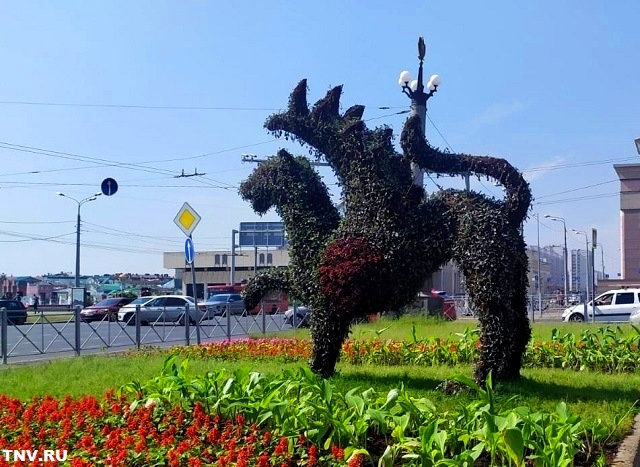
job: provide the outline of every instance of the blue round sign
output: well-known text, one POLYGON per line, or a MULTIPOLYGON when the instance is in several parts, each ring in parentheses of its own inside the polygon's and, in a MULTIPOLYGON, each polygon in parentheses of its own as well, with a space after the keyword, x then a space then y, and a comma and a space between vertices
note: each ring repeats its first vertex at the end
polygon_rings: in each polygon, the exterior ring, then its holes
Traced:
POLYGON ((187 238, 185 241, 185 258, 187 263, 190 264, 193 262, 194 256, 194 247, 193 242, 191 238, 187 238))
POLYGON ((104 195, 109 196, 115 194, 118 188, 118 185, 114 178, 107 178, 105 179, 104 179, 101 185, 101 190, 104 195))

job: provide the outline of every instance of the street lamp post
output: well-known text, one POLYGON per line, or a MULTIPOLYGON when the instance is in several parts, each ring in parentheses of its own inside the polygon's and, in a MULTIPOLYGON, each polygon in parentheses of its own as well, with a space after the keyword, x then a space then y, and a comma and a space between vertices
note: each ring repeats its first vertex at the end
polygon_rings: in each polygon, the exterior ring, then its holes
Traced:
POLYGON ((567 234, 566 223, 565 219, 561 217, 553 216, 547 214, 544 217, 554 221, 562 222, 563 226, 564 234, 564 247, 563 251, 564 267, 564 301, 565 307, 568 303, 568 283, 569 279, 568 270, 568 261, 567 238, 567 234))
MULTIPOLYGON (((432 75, 427 84, 427 88, 429 92, 425 92, 425 87, 423 83, 423 62, 426 52, 426 48, 423 37, 419 37, 418 44, 418 51, 419 65, 418 76, 416 80, 412 79, 410 72, 405 70, 400 73, 398 83, 402 88, 402 92, 411 99, 411 106, 413 115, 417 115, 421 122, 422 136, 425 137, 426 133, 426 122, 427 100, 434 95, 441 81, 439 75, 432 75)), ((422 187, 424 174, 420 167, 416 164, 412 164, 412 177, 414 185, 422 187)))
MULTIPOLYGON (((589 292, 590 282, 589 277, 591 274, 589 266, 589 243, 588 236, 586 232, 577 230, 575 229, 571 229, 572 232, 578 235, 584 235, 586 248, 585 252, 586 258, 586 263, 585 272, 587 280, 586 279, 585 313, 585 321, 589 320, 587 312, 589 299, 590 297, 589 292)), ((592 318, 593 320, 595 317, 595 299, 592 305, 594 314, 592 318)), ((592 254, 592 261, 594 259, 592 254)))
POLYGON ((57 192, 57 195, 70 199, 77 203, 77 214, 76 237, 76 246, 75 269, 75 279, 74 283, 76 288, 80 286, 80 280, 79 282, 80 274, 80 232, 81 218, 80 209, 82 205, 88 202, 96 200, 102 193, 97 193, 81 200, 78 200, 65 194, 61 192, 57 192))
MULTIPOLYGON (((540 245, 540 234, 539 213, 534 213, 537 221, 537 279, 536 283, 537 289, 538 309, 542 317, 542 302, 541 279, 541 268, 540 245)), ((532 314, 533 321, 535 321, 535 310, 532 314)))

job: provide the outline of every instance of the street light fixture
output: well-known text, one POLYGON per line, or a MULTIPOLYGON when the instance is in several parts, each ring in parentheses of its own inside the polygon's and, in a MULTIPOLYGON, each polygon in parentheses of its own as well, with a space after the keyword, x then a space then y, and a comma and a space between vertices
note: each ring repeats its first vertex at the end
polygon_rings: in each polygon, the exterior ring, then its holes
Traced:
MULTIPOLYGON (((428 92, 425 92, 425 87, 423 81, 423 62, 426 52, 426 47, 423 37, 419 37, 418 42, 418 49, 419 67, 417 79, 413 80, 409 71, 401 71, 398 83, 402 87, 402 92, 411 99, 411 107, 413 115, 417 115, 421 122, 422 136, 425 137, 426 133, 426 122, 427 100, 433 96, 440 84, 441 80, 439 75, 432 75, 427 84, 427 88, 428 92)), ((412 163, 412 177, 414 185, 422 187, 424 174, 420 167, 412 163)))
MULTIPOLYGON (((572 232, 579 235, 584 235, 586 244, 586 274, 587 278, 586 285, 586 290, 585 313, 585 321, 589 320, 588 319, 588 314, 587 312, 589 299, 590 297, 589 293, 590 283, 589 277, 591 274, 591 270, 589 267, 589 250, 590 252, 588 236, 586 232, 577 230, 575 229, 571 229, 572 232)), ((592 297, 592 310, 593 314, 592 317, 592 321, 595 321, 595 296, 592 297)), ((593 253, 592 254, 592 264, 594 260, 593 253)))
POLYGON ((100 197, 102 193, 97 193, 81 200, 78 200, 61 192, 57 192, 56 195, 64 197, 70 199, 77 203, 77 214, 76 237, 76 247, 75 270, 75 287, 80 287, 79 277, 80 279, 80 228, 81 222, 80 209, 82 205, 88 202, 96 200, 99 195, 100 197))
POLYGON ((639 155, 640 155, 640 138, 637 138, 633 141, 635 141, 636 148, 639 155))
POLYGON ((564 234, 564 247, 563 251, 564 267, 564 301, 565 307, 568 303, 568 288, 569 276, 567 271, 568 269, 568 261, 567 238, 567 232, 566 223, 565 219, 561 217, 553 216, 547 214, 544 217, 554 221, 562 222, 563 226, 564 234))

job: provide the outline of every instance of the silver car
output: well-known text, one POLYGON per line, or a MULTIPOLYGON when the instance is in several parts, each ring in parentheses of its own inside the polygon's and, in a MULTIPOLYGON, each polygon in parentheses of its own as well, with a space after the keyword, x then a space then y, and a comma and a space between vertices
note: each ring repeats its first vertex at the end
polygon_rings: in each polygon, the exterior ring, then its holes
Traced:
POLYGON ((295 322, 294 319, 294 307, 290 307, 285 311, 284 316, 284 322, 289 325, 296 327, 308 327, 310 324, 311 313, 311 309, 303 305, 295 307, 295 322))
POLYGON ((136 310, 137 306, 142 306, 154 299, 158 296, 143 296, 136 299, 130 303, 120 308, 117 315, 117 320, 121 322, 125 322, 129 324, 134 325, 135 323, 134 314, 136 310))
POLYGON ((206 310, 207 317, 218 316, 226 316, 226 310, 230 310, 230 315, 242 315, 245 309, 243 300, 241 294, 218 294, 210 296, 208 301, 197 304, 201 310, 206 310))
MULTIPOLYGON (((145 325, 169 322, 176 322, 184 326, 187 309, 189 314, 190 324, 195 324, 203 318, 203 312, 196 308, 195 304, 192 298, 187 296, 173 295, 166 296, 159 296, 154 298, 140 306, 140 323, 145 325)), ((119 320, 126 322, 129 325, 135 325, 135 311, 132 313, 125 313, 122 317, 118 316, 119 320)))

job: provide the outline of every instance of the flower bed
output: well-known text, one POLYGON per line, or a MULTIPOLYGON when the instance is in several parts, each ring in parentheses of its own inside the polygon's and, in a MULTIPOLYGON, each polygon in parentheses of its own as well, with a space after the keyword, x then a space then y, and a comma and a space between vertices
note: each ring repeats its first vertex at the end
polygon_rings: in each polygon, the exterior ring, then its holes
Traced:
MULTIPOLYGON (((624 338, 619 330, 606 327, 594 331, 585 330, 579 336, 553 331, 551 341, 531 341, 528 345, 524 359, 524 367, 537 368, 565 368, 577 370, 587 369, 606 372, 634 372, 640 368, 640 333, 636 331, 624 338)), ((421 366, 470 364, 478 357, 480 345, 477 331, 469 329, 446 339, 432 338, 407 342, 380 339, 368 340, 347 340, 342 346, 341 361, 357 365, 367 364, 378 365, 416 365, 421 366)), ((307 339, 258 338, 227 341, 187 347, 174 347, 168 352, 191 358, 240 359, 245 358, 258 359, 262 358, 277 359, 287 362, 308 360, 311 353, 311 341, 307 339)))
MULTIPOLYGON (((0 450, 42 450, 55 448, 59 452, 66 451, 66 460, 60 463, 18 462, 9 463, 5 457, 0 457, 0 466, 41 465, 69 465, 73 467, 86 467, 98 465, 123 467, 160 465, 198 467, 208 465, 227 466, 231 465, 242 466, 256 465, 260 467, 305 464, 311 467, 317 464, 319 450, 300 435, 295 443, 287 437, 275 438, 270 431, 260 430, 255 423, 247 424, 241 414, 231 420, 204 412, 202 404, 196 403, 191 411, 178 407, 168 410, 157 410, 152 404, 130 410, 130 404, 123 398, 115 399, 111 393, 100 401, 92 397, 58 400, 48 397, 35 399, 26 403, 0 395, 0 450)), ((339 455, 335 461, 344 460, 339 455)))
MULTIPOLYGON (((442 413, 426 398, 414 398, 401 387, 382 395, 371 389, 355 389, 340 394, 327 380, 319 379, 307 369, 287 370, 280 375, 269 377, 243 369, 230 373, 222 370, 191 378, 186 376, 186 363, 178 365, 175 356, 168 359, 161 375, 143 384, 135 381, 124 387, 118 396, 111 391, 99 400, 93 397, 55 399, 51 397, 35 398, 26 403, 0 395, 0 450, 66 450, 67 460, 45 464, 78 467, 101 466, 188 466, 246 467, 337 466, 359 467, 366 465, 394 466, 446 465, 471 465, 488 462, 497 466, 534 464, 541 466, 567 465, 578 456, 589 461, 602 460, 607 433, 601 425, 584 427, 579 417, 570 414, 562 402, 553 413, 534 413, 523 407, 504 410, 496 406, 490 379, 485 389, 462 377, 458 381, 473 387, 478 397, 452 413, 442 413)), ((0 456, 0 466, 46 466, 38 461, 10 463, 0 456)))

